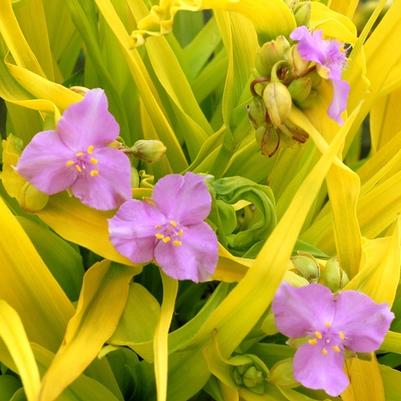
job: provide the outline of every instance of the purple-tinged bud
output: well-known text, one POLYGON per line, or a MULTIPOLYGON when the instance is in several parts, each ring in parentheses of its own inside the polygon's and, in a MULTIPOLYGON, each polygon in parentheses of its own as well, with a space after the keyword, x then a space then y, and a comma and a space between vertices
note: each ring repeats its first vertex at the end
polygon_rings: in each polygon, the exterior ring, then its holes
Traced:
POLYGON ((166 152, 166 147, 161 141, 157 140, 137 140, 131 149, 133 155, 137 158, 146 162, 147 163, 151 163, 159 161, 163 157, 166 152))
POLYGON ((278 62, 285 59, 286 54, 291 46, 288 41, 282 34, 274 40, 267 42, 262 46, 258 55, 256 59, 256 69, 262 76, 269 77, 271 74, 272 67, 278 62))
POLYGON ((291 111, 292 103, 291 95, 286 86, 279 81, 271 82, 265 87, 263 93, 263 98, 270 120, 275 127, 280 127, 284 123, 291 111))
POLYGON ((304 76, 306 77, 299 78, 292 81, 288 87, 288 89, 294 102, 298 105, 301 106, 302 104, 308 97, 311 92, 312 86, 312 79, 308 76, 304 76))

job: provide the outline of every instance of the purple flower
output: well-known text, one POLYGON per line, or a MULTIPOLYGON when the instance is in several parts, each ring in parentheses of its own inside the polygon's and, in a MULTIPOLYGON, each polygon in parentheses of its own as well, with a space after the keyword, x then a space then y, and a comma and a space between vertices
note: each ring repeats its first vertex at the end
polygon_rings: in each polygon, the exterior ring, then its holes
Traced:
POLYGON ((119 252, 135 263, 147 263, 154 259, 167 275, 180 280, 189 279, 195 282, 204 281, 210 278, 216 267, 218 256, 218 247, 216 235, 210 227, 203 221, 209 214, 211 207, 211 198, 207 186, 201 177, 192 173, 187 173, 183 176, 175 174, 168 175, 159 180, 153 190, 152 200, 147 201, 129 200, 123 204, 114 217, 109 220, 109 230, 111 242, 119 252))
POLYGON ((275 317, 278 330, 287 336, 292 338, 309 337, 308 342, 300 346, 294 357, 294 377, 304 386, 313 389, 322 389, 332 396, 336 396, 342 393, 347 387, 349 382, 344 370, 344 348, 356 352, 372 352, 379 348, 394 316, 386 304, 377 304, 366 295, 356 291, 344 291, 334 294, 325 286, 317 284, 312 284, 299 288, 295 288, 287 284, 282 284, 273 300, 272 309, 275 317))
POLYGON ((326 40, 322 38, 322 31, 318 30, 312 32, 305 26, 300 26, 291 33, 290 38, 298 41, 297 49, 303 59, 317 64, 317 71, 324 79, 328 79, 332 81, 334 94, 333 99, 328 111, 329 116, 340 124, 344 123, 341 117, 342 112, 346 109, 347 101, 350 88, 349 84, 341 78, 343 68, 346 61, 346 56, 343 48, 343 44, 335 40, 326 40))
POLYGON ((72 193, 85 204, 96 209, 107 210, 115 208, 131 197, 130 173, 131 169, 128 157, 123 152, 107 146, 119 135, 119 127, 113 116, 109 113, 107 99, 102 89, 95 89, 89 91, 83 100, 70 106, 64 113, 55 130, 39 132, 25 148, 18 162, 17 171, 32 184, 44 193, 51 195, 71 188, 72 193))

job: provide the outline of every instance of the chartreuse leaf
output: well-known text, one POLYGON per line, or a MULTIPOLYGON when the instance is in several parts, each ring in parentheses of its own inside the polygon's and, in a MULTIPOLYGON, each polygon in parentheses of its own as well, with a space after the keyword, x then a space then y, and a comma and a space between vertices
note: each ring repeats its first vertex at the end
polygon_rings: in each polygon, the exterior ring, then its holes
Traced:
MULTIPOLYGON (((109 240, 108 231, 107 219, 112 217, 112 212, 102 212, 85 206, 77 200, 64 193, 51 197, 46 207, 40 211, 36 213, 40 218, 62 237, 65 239, 87 248, 103 257, 116 262, 128 265, 133 265, 130 261, 117 252, 109 240)), ((136 265, 137 272, 140 272, 140 266, 136 265)))
POLYGON ((170 326, 174 311, 175 302, 178 290, 178 281, 171 278, 166 275, 161 271, 161 275, 163 286, 163 299, 160 312, 160 318, 155 331, 153 347, 154 355, 154 364, 157 393, 157 401, 167 401, 168 365, 168 335, 170 326))
POLYGON ((352 289, 361 291, 367 294, 377 302, 381 303, 385 302, 391 306, 393 304, 400 278, 400 268, 401 262, 399 222, 397 221, 391 237, 380 238, 373 240, 366 240, 363 247, 364 255, 363 259, 364 261, 360 272, 346 285, 345 289, 352 289))
POLYGON ((22 322, 16 311, 8 304, 4 301, 0 299, 0 336, 8 350, 20 376, 23 384, 25 393, 28 401, 36 401, 39 393, 40 381, 39 371, 22 322))
POLYGON ((129 283, 136 271, 130 267, 110 263, 109 261, 102 261, 92 266, 85 275, 82 289, 75 314, 70 320, 67 327, 63 342, 56 354, 43 379, 40 394, 39 401, 53 401, 62 393, 64 389, 78 377, 97 355, 103 345, 115 330, 126 303, 128 295, 129 283))
POLYGON ((380 365, 380 369, 383 381, 386 401, 398 401, 401 393, 401 372, 397 370, 390 368, 386 366, 380 365))
POLYGON ((343 401, 356 401, 360 400, 369 401, 386 401, 382 379, 379 365, 374 354, 372 354, 372 361, 367 361, 356 358, 353 358, 346 360, 347 371, 350 381, 350 385, 341 395, 343 401))
POLYGON ((43 0, 32 0, 19 3, 14 6, 14 11, 20 26, 29 45, 35 55, 45 74, 51 81, 55 80, 55 67, 50 46, 47 24, 43 2, 43 0), (35 18, 31 17, 35 14, 35 18))
POLYGON ((44 73, 37 59, 26 40, 22 32, 12 8, 11 0, 0 0, 0 7, 1 11, 0 16, 0 32, 16 63, 40 75, 44 76, 44 73))
POLYGON ((391 352, 401 354, 401 333, 396 332, 392 331, 389 331, 386 335, 384 341, 381 346, 380 350, 388 352, 391 352))
POLYGON ((162 108, 159 96, 150 76, 137 50, 132 49, 130 38, 124 26, 115 11, 112 4, 109 0, 97 0, 96 3, 102 15, 118 40, 120 46, 129 66, 131 73, 139 92, 139 94, 148 112, 152 117, 153 122, 160 139, 167 147, 167 156, 172 167, 176 171, 184 170, 188 165, 181 147, 168 120, 166 113, 162 108))
POLYGON ((218 10, 233 11, 244 15, 252 22, 256 29, 266 40, 272 39, 281 34, 288 35, 296 26, 294 16, 285 2, 281 0, 260 0, 256 2, 252 0, 197 0, 193 1, 183 0, 179 0, 167 1, 161 0, 159 5, 153 6, 148 15, 139 21, 137 30, 133 32, 133 36, 135 43, 139 45, 143 43, 146 36, 149 35, 155 36, 168 33, 172 30, 174 16, 180 10, 196 11, 208 9, 218 10))
POLYGON ((14 376, 12 376, 7 374, 5 375, 1 375, 0 378, 0 401, 10 401, 10 400, 15 392, 21 387, 21 384, 19 380, 14 376))
POLYGON ((340 149, 351 126, 358 110, 355 111, 345 123, 313 169, 295 195, 286 212, 266 242, 252 266, 244 277, 213 313, 198 333, 197 339, 205 339, 214 330, 218 330, 216 334, 219 346, 224 357, 229 356, 241 342, 260 318, 270 303, 287 269, 288 261, 307 214, 331 165, 340 149), (234 337, 231 333, 236 333, 234 337))
POLYGON ((2 278, 0 282, 0 297, 10 304, 17 312, 21 318, 30 340, 43 345, 49 349, 54 350, 58 348, 68 320, 73 313, 73 307, 64 293, 45 265, 26 234, 2 199, 0 199, 0 219, 2 223, 0 234, 0 270, 2 278))
POLYGON ((374 152, 376 152, 392 139, 401 129, 401 114, 399 111, 399 102, 401 94, 401 89, 399 89, 390 94, 377 100, 371 110, 370 115, 370 126, 372 142, 372 148, 374 152))

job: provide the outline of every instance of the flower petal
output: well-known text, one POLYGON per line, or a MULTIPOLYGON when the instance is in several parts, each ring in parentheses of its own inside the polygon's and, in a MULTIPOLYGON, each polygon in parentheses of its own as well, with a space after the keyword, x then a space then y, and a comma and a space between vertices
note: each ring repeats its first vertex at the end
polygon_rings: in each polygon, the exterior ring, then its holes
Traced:
POLYGON ((283 283, 278 290, 272 303, 272 310, 275 316, 276 325, 280 332, 289 337, 295 338, 302 337, 315 331, 319 331, 323 330, 327 322, 331 323, 334 315, 334 304, 333 295, 327 287, 317 284, 312 284, 302 287, 296 288, 284 283, 283 283))
POLYGON ((165 218, 157 208, 145 202, 132 199, 125 202, 120 208, 114 217, 108 220, 110 240, 119 253, 120 253, 135 263, 143 263, 151 261, 154 256, 154 248, 156 244, 155 235, 157 231, 155 225, 164 224, 165 218))
POLYGON ((386 304, 377 304, 371 298, 364 294, 357 291, 346 291, 338 293, 335 300, 336 306, 336 313, 333 328, 344 333, 345 337, 345 346, 350 349, 356 352, 372 352, 379 348, 384 339, 385 335, 389 329, 391 322, 394 318, 394 315, 386 304))
POLYGON ((66 166, 66 162, 74 156, 73 152, 61 141, 59 135, 54 131, 46 131, 37 133, 23 151, 16 167, 17 171, 33 185, 46 194, 51 195, 63 191, 71 186, 76 179, 78 173, 66 166))
POLYGON ((88 170, 87 174, 79 176, 71 188, 74 195, 78 198, 85 204, 99 210, 108 210, 116 208, 131 197, 131 167, 128 157, 122 152, 112 148, 102 148, 95 151, 92 155, 97 162, 92 169, 98 172, 98 176, 91 176, 88 170))
POLYGON ((332 80, 333 88, 333 98, 328 110, 328 115, 340 124, 343 124, 343 121, 341 117, 342 112, 346 109, 348 96, 350 89, 348 82, 341 80, 332 80))
POLYGON ((108 104, 106 96, 102 89, 93 89, 86 94, 83 100, 70 106, 65 111, 57 126, 57 131, 65 144, 75 151, 85 151, 90 145, 99 146, 104 146, 112 142, 119 134, 119 126, 113 116, 108 110, 108 104))
POLYGON ((184 227, 184 233, 181 246, 175 246, 170 242, 166 244, 160 241, 155 248, 155 257, 156 261, 165 273, 171 277, 180 280, 184 280, 188 279, 196 282, 207 281, 214 273, 218 258, 218 245, 216 236, 212 229, 205 222, 196 225, 184 227))
POLYGON ((210 212, 211 206, 211 197, 203 178, 197 174, 187 173, 184 176, 173 174, 168 175, 159 180, 154 188, 152 197, 166 216, 179 222, 184 225, 197 224, 204 220, 210 212))
POLYGON ((317 63, 321 65, 324 65, 326 58, 325 52, 326 46, 325 40, 322 39, 322 31, 309 31, 306 26, 300 26, 293 31, 290 36, 291 39, 299 41, 297 48, 299 53, 304 60, 308 61, 312 61, 317 63))
POLYGON ((297 351, 295 355, 293 364, 294 368, 294 378, 304 386, 313 389, 322 389, 331 396, 338 396, 348 387, 349 381, 343 369, 344 365, 344 358, 342 353, 338 353, 330 350, 327 355, 323 355, 319 346, 314 345, 304 344, 297 351))

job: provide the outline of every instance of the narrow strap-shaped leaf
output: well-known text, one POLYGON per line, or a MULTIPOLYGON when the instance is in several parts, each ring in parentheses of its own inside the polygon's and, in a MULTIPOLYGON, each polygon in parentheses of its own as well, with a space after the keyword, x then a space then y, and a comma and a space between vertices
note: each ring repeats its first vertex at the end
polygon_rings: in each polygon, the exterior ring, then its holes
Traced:
POLYGON ((96 357, 103 345, 112 334, 117 326, 120 317, 124 309, 128 295, 129 283, 135 273, 134 269, 120 265, 112 264, 108 261, 102 261, 92 266, 85 275, 82 289, 75 314, 69 321, 62 345, 57 352, 43 379, 40 394, 39 401, 54 401, 68 385, 72 383, 96 357))

